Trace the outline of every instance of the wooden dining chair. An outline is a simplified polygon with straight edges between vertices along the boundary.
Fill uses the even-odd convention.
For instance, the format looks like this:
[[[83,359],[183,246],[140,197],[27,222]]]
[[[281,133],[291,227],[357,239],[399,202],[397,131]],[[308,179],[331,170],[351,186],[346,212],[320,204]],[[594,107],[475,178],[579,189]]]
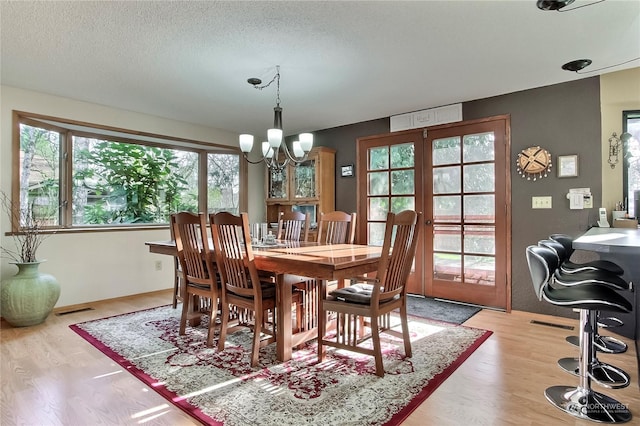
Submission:
[[[338,244],[342,243],[353,244],[355,236],[356,214],[355,212],[350,214],[342,211],[332,211],[334,212],[321,213],[318,228],[317,242],[325,244]]]
[[[257,366],[258,361],[259,349],[275,341],[275,322],[276,288],[273,283],[261,281],[255,265],[247,213],[242,213],[238,216],[226,212],[209,215],[214,251],[221,279],[221,325],[218,346],[219,351],[224,350],[227,333],[234,332],[241,327],[253,327],[253,341],[251,355],[251,367]],[[261,332],[268,336],[261,340]],[[233,323],[230,327],[231,315],[233,315]],[[272,327],[267,326],[270,318]]]
[[[180,263],[179,258],[176,256],[173,257],[174,265],[174,288],[172,300],[172,306],[175,310],[177,307],[177,303],[182,300],[181,292],[182,290],[182,282],[183,272]],[[171,239],[175,242],[174,219],[174,214],[170,214],[170,231]]]
[[[405,356],[411,357],[412,353],[408,327],[406,297],[406,283],[412,268],[422,214],[409,210],[395,214],[390,212],[387,216],[383,247],[376,278],[356,277],[350,286],[332,291],[326,296],[321,294],[319,301],[318,355],[319,363],[325,360],[325,345],[374,356],[376,376],[384,377],[380,337],[380,332],[389,333],[403,338]],[[335,337],[328,339],[325,335],[327,328],[327,319],[330,312],[337,313]],[[390,312],[399,308],[402,332],[392,331]],[[364,347],[360,344],[368,338],[372,338],[373,348]],[[364,328],[366,324],[370,327],[370,335],[365,337]]]
[[[187,322],[193,326],[199,324],[202,314],[200,297],[207,300],[209,320],[207,338],[207,346],[213,346],[214,329],[217,317],[219,293],[219,286],[214,257],[209,247],[207,231],[206,217],[204,213],[195,214],[188,212],[181,212],[172,216],[172,221],[178,258],[181,266],[183,285],[181,291],[183,304],[179,332],[180,336],[185,334]]]
[[[296,241],[307,241],[308,237],[310,224],[308,215],[301,212],[292,211],[288,212],[281,212],[279,217],[277,234],[276,238],[281,240]]]

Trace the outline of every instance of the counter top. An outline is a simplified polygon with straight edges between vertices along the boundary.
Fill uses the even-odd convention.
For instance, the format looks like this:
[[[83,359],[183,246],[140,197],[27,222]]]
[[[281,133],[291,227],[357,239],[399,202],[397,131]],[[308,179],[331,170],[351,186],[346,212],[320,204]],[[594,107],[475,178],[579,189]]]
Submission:
[[[618,228],[605,228],[595,227],[590,229],[584,234],[573,241],[573,245],[574,249],[589,250],[604,253],[636,254],[640,255],[640,229]]]

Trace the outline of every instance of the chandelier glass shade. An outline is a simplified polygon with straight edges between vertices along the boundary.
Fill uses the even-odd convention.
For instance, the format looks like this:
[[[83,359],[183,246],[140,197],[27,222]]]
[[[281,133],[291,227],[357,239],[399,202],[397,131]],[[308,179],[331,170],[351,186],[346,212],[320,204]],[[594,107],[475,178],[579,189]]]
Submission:
[[[310,133],[301,133],[297,139],[291,143],[291,152],[283,138],[282,121],[282,109],[280,106],[280,77],[279,66],[277,66],[276,76],[266,85],[260,86],[262,80],[254,78],[247,79],[257,89],[261,90],[269,86],[275,81],[277,84],[277,92],[276,105],[274,108],[274,127],[267,130],[267,140],[262,142],[261,147],[262,153],[262,157],[257,160],[253,160],[249,159],[248,155],[252,150],[254,142],[254,136],[250,134],[239,134],[239,145],[245,159],[252,164],[263,162],[271,169],[282,170],[290,163],[299,164],[306,161],[307,157],[313,146],[313,135]]]

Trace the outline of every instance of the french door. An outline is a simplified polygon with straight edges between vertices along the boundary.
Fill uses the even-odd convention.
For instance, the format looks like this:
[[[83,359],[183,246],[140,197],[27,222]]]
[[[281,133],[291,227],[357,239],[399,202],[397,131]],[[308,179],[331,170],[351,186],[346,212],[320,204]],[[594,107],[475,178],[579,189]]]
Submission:
[[[361,220],[358,229],[358,240],[375,244],[378,233],[383,229],[385,211],[398,211],[408,208],[423,211],[424,217],[415,265],[408,288],[408,292],[510,310],[510,221],[508,116],[490,118],[358,139],[358,215]]]

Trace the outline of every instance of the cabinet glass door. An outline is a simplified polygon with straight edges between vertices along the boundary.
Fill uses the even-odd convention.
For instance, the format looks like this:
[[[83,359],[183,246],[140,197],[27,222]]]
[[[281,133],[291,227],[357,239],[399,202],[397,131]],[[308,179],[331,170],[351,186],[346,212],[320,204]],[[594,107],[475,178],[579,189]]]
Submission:
[[[300,164],[293,168],[293,173],[294,197],[297,199],[317,198],[316,181],[316,159],[311,159]]]
[[[288,190],[287,167],[281,170],[275,169],[268,169],[268,197],[271,199],[284,199],[288,198]]]

